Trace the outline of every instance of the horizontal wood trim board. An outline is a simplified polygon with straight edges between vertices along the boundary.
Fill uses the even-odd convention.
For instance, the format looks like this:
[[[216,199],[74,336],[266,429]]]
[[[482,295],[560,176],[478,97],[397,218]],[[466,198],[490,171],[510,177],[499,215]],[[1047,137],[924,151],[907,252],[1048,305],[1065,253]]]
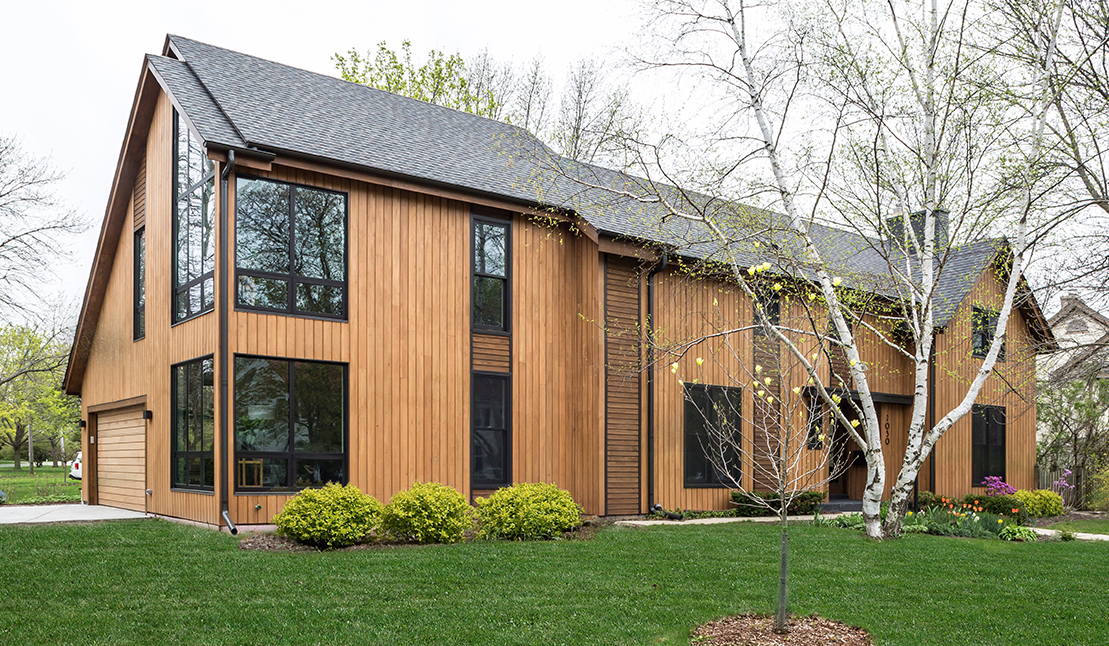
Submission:
[[[106,403],[88,406],[87,412],[92,413],[96,413],[135,406],[145,406],[147,401],[146,394],[138,396]],[[98,423],[105,424],[105,418],[101,417]]]

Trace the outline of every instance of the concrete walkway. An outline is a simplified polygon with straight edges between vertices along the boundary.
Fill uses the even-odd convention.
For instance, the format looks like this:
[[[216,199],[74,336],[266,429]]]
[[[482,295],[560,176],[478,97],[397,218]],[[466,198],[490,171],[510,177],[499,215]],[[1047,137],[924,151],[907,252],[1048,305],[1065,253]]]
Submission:
[[[83,522],[90,521],[143,519],[147,518],[146,513],[100,505],[68,504],[59,504],[55,505],[32,505],[18,506],[0,505],[0,524],[24,524],[66,522]]]
[[[1109,541],[1109,535],[1077,532],[1072,532],[1076,540],[1093,541]],[[1034,528],[1031,530],[1042,536],[1058,536],[1062,533],[1058,530],[1054,530],[1043,528]]]

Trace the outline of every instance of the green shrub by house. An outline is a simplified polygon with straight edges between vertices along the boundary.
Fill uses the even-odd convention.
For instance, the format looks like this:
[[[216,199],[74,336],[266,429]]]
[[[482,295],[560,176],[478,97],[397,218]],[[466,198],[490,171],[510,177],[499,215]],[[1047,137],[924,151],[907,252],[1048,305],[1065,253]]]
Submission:
[[[322,548],[342,547],[355,544],[374,532],[381,520],[383,507],[379,501],[361,491],[351,483],[345,487],[332,483],[321,488],[304,490],[289,500],[273,520],[280,532],[297,540]]]
[[[731,495],[733,503],[736,507],[735,512],[737,516],[746,517],[770,516],[778,514],[773,508],[781,509],[777,492],[754,492],[732,491]],[[789,515],[808,515],[816,512],[825,499],[825,494],[821,491],[805,491],[795,496],[786,510]],[[769,502],[769,508],[765,504]]]
[[[397,492],[385,507],[382,516],[381,528],[398,541],[422,543],[451,543],[461,541],[466,531],[473,527],[473,511],[463,494],[453,488],[437,483],[417,483],[407,491]]]
[[[1012,495],[994,496],[989,496],[978,494],[968,494],[961,502],[955,499],[948,499],[958,508],[963,504],[973,507],[981,507],[985,512],[999,516],[1003,516],[1011,519],[1018,524],[1023,524],[1029,519],[1029,514],[1024,502]]]
[[[1057,516],[1063,513],[1064,502],[1060,494],[1054,491],[1046,489],[1034,490],[1036,491],[1018,490],[1013,496],[1024,503],[1029,515],[1033,517],[1044,517]]]
[[[552,484],[538,483],[520,483],[509,487],[499,489],[489,497],[476,499],[478,507],[479,536],[486,538],[499,538],[511,540],[531,540],[554,537],[579,525],[581,509],[573,500],[570,494]]]

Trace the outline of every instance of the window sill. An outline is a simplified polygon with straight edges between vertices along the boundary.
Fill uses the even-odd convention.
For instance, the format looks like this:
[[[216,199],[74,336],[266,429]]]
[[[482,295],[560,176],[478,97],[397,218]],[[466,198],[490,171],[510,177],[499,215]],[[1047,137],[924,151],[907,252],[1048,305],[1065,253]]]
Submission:
[[[214,490],[195,489],[178,487],[171,487],[169,491],[179,493],[197,494],[210,496],[214,496],[215,494]]]
[[[186,318],[171,323],[171,328],[200,318],[215,311],[214,307],[211,309],[205,310]]]
[[[695,484],[683,483],[683,489],[732,489],[732,485],[722,484]]]
[[[270,309],[245,307],[246,306],[236,305],[235,312],[249,313],[267,315],[325,321],[343,323],[349,323],[349,317],[345,315],[341,317],[287,311]]]

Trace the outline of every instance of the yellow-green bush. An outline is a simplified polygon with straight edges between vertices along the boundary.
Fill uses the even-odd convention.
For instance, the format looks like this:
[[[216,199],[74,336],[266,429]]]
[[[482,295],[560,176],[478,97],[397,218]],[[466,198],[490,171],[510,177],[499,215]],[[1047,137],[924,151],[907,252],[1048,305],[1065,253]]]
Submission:
[[[1092,482],[1089,491],[1089,497],[1087,501],[1087,508],[1095,510],[1109,511],[1109,467],[1106,467],[1091,477]]]
[[[383,507],[379,501],[364,493],[352,484],[345,486],[331,483],[321,488],[307,489],[289,500],[273,520],[281,533],[306,543],[322,548],[349,546],[359,542],[374,532],[381,520]]]
[[[568,492],[546,483],[520,483],[509,487],[500,489],[488,498],[480,498],[476,500],[478,506],[479,536],[486,538],[499,538],[513,540],[530,540],[553,537],[570,530],[580,524],[581,509]]]
[[[1030,516],[1037,517],[1047,517],[1061,515],[1063,511],[1063,499],[1059,494],[1051,490],[1042,489],[1034,491],[1020,490],[1013,495],[1023,503]]]
[[[408,491],[398,492],[384,508],[381,526],[388,534],[400,541],[423,543],[453,543],[463,539],[465,531],[473,527],[473,512],[464,495],[452,488],[438,483],[420,483],[416,482]]]

